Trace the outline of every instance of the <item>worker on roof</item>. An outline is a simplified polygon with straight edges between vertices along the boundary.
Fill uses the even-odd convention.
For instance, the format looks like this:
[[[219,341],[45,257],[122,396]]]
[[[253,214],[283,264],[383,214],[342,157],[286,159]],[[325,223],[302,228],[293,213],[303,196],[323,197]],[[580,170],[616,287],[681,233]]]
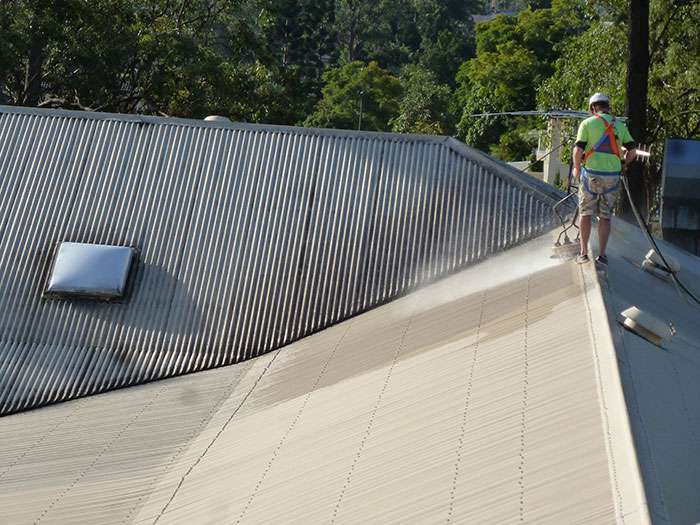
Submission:
[[[576,260],[579,264],[588,262],[588,243],[591,231],[592,216],[596,215],[599,219],[598,232],[599,254],[595,261],[601,264],[608,264],[605,252],[610,232],[610,221],[615,200],[620,185],[622,144],[626,149],[624,162],[632,162],[636,155],[635,142],[625,124],[610,114],[609,98],[601,93],[596,93],[589,98],[589,110],[592,115],[583,121],[579,126],[573,153],[573,174],[579,184],[580,240],[580,252]]]

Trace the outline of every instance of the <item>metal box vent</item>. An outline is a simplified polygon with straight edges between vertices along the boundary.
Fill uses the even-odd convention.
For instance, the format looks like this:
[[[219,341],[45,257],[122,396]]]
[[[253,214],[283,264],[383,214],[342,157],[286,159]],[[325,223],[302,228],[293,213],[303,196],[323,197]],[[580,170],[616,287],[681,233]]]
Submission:
[[[125,294],[129,273],[135,259],[135,250],[130,247],[67,242],[61,242],[58,247],[49,278],[46,294],[52,296],[73,296],[103,299],[107,300],[122,298]]]

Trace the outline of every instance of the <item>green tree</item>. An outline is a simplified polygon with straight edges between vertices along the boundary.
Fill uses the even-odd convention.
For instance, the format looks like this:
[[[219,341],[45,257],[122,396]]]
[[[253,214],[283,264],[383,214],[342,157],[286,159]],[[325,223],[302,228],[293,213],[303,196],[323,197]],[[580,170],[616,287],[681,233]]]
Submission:
[[[172,3],[155,0],[97,0],[88,3],[80,0],[10,0],[6,9],[0,11],[0,27],[6,28],[0,35],[0,46],[5,64],[0,73],[0,91],[5,99],[14,104],[130,112],[156,113],[198,117],[211,113],[223,113],[235,118],[249,120],[266,120],[285,109],[280,95],[284,87],[266,62],[257,10],[250,2],[234,0]]]
[[[417,62],[434,72],[439,82],[454,86],[456,74],[460,64],[465,60],[474,56],[475,47],[472,15],[483,12],[483,4],[481,0],[414,0],[417,33],[420,37],[420,48],[417,53],[418,57]]]
[[[648,127],[648,140],[660,146],[666,138],[674,136],[679,137],[700,138],[700,30],[700,0],[661,0],[652,3],[650,17],[650,61]]]
[[[551,8],[523,11],[516,17],[501,15],[490,21],[477,25],[476,40],[476,57],[462,64],[457,75],[457,86],[453,102],[455,112],[461,115],[457,127],[458,136],[473,146],[488,150],[493,145],[500,144],[500,138],[507,130],[510,123],[503,117],[472,117],[471,115],[492,112],[508,112],[536,109],[537,87],[554,73],[554,64],[561,52],[561,42],[565,42],[579,32],[583,26],[583,14],[574,6],[560,1]],[[536,120],[531,120],[532,126],[540,123]]]
[[[648,140],[659,145],[668,136],[697,137],[700,133],[700,31],[700,0],[658,0],[652,4],[650,28],[649,125]],[[588,29],[565,43],[561,57],[555,64],[555,73],[540,86],[537,96],[538,106],[545,108],[585,109],[587,99],[593,91],[602,91],[612,96],[613,113],[623,114],[625,106],[625,89],[627,30],[623,4],[615,3],[610,6],[608,11],[590,21]],[[599,49],[606,49],[607,53],[600,53]]]
[[[555,62],[553,75],[542,82],[537,93],[538,106],[545,108],[572,109],[586,109],[588,99],[592,93],[599,91],[604,92],[610,96],[613,110],[621,114],[624,110],[625,46],[626,41],[624,25],[596,22],[580,35],[567,41],[563,48],[561,57]],[[599,53],[599,49],[607,49],[607,53]]]
[[[380,67],[376,62],[364,63],[357,60],[328,70],[322,75],[325,84],[322,90],[322,98],[316,106],[315,110],[305,121],[305,126],[328,127],[347,129],[360,129],[379,131],[384,131],[388,129],[389,122],[398,112],[401,95],[401,84],[399,79]]]
[[[536,145],[536,139],[532,136],[528,136],[528,129],[517,128],[505,132],[499,138],[499,142],[490,147],[491,154],[504,161],[512,161],[533,160],[533,151]]]
[[[272,122],[291,123],[301,123],[312,110],[319,97],[322,84],[321,77],[326,64],[335,52],[336,42],[334,0],[266,0],[264,21],[261,25],[264,35],[265,55],[271,57],[269,68],[273,78],[282,90],[278,95],[286,103],[276,106],[280,111],[269,113],[268,118]]]
[[[366,47],[369,41],[381,35],[385,19],[382,15],[381,3],[375,0],[337,0],[335,12],[336,28],[338,39],[338,45],[341,63],[367,60],[368,57]]]
[[[418,52],[418,63],[423,67],[431,70],[439,82],[454,87],[456,75],[460,64],[465,60],[474,56],[474,40],[470,30],[456,32],[446,29],[439,31],[434,40],[424,39]]]
[[[400,78],[404,94],[400,103],[398,116],[391,121],[392,131],[400,133],[441,134],[451,133],[452,125],[449,110],[451,91],[448,85],[438,83],[433,72],[418,65],[410,65],[405,67]]]
[[[650,64],[648,84],[647,130],[635,138],[653,146],[657,154],[661,153],[664,139],[670,136],[700,138],[700,34],[697,29],[700,24],[700,0],[658,0],[651,4],[649,44]],[[566,43],[561,57],[555,64],[555,73],[538,89],[538,104],[542,107],[553,107],[585,109],[587,97],[594,91],[604,91],[612,96],[613,113],[623,114],[628,103],[625,90],[628,50],[627,3],[611,0],[590,17],[588,29]],[[660,155],[656,155],[643,174],[644,187],[633,188],[638,196],[634,200],[644,208],[651,205],[659,182],[659,167]]]
[[[472,14],[481,11],[481,0],[336,0],[335,26],[338,37],[338,57],[341,64],[353,60],[376,61],[384,68],[396,74],[407,64],[418,63],[434,72],[441,83],[454,83],[454,76],[460,63],[474,54]]]
[[[458,86],[455,96],[456,102],[461,112],[461,117],[457,126],[457,134],[470,145],[488,150],[489,145],[497,143],[501,134],[505,131],[504,120],[498,117],[471,117],[475,114],[510,111],[534,108],[535,94],[533,86],[537,63],[534,53],[513,41],[497,45],[496,52],[486,52],[478,54],[476,58],[465,62],[461,67],[457,77]]]

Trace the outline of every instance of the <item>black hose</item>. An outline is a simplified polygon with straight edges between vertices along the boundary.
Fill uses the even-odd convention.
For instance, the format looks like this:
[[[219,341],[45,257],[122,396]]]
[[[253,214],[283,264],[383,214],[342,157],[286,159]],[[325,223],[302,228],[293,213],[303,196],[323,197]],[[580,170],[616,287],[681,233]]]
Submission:
[[[645,234],[650,244],[659,256],[669,272],[674,282],[678,288],[684,292],[698,305],[700,305],[700,299],[696,296],[682,283],[664,257],[652,235],[647,224],[639,213],[632,198],[626,174],[623,171],[622,176],[622,181],[629,200],[630,205],[640,228]]]

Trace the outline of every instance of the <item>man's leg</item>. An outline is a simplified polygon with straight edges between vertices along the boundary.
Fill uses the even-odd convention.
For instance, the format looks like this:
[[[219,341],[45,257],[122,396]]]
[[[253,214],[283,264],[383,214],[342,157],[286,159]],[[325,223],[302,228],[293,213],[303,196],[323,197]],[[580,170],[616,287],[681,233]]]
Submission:
[[[589,238],[590,238],[591,228],[591,224],[592,218],[590,214],[585,216],[581,216],[579,224],[580,232],[580,254],[587,255]]]
[[[605,252],[610,233],[611,225],[610,218],[599,218],[598,231],[599,253],[600,256],[605,256]],[[589,226],[589,233],[590,231],[590,224]]]

